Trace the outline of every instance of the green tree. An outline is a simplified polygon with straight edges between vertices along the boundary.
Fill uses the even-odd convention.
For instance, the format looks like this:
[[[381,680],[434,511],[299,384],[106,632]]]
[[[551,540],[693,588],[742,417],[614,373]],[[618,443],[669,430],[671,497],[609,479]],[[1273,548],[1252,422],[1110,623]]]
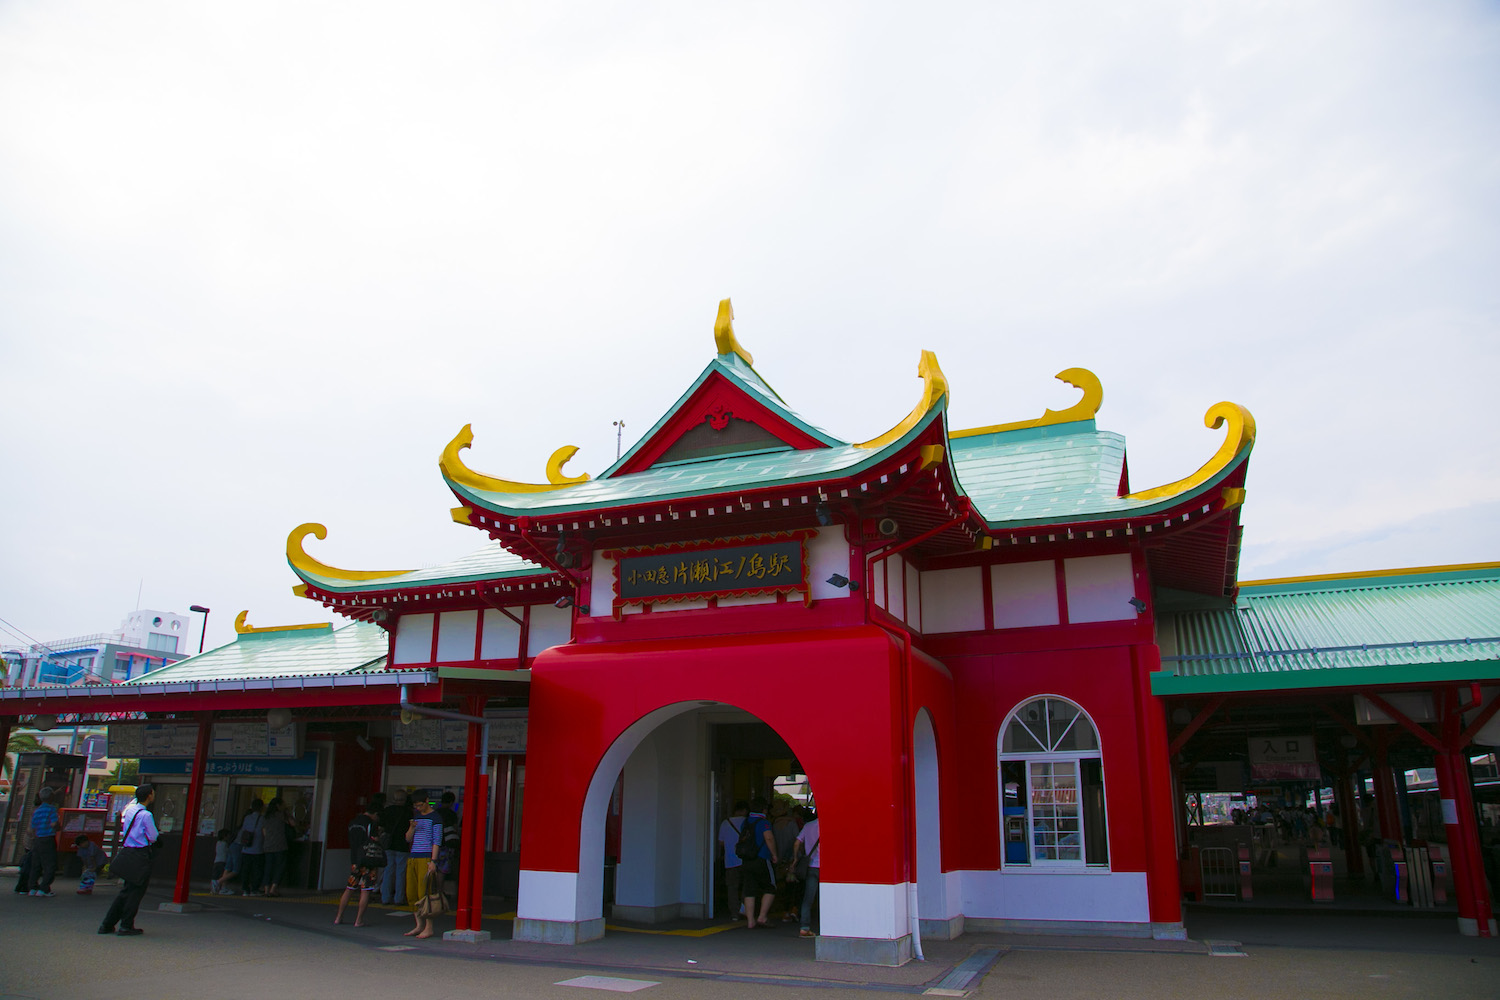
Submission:
[[[4,759],[0,771],[6,776],[11,776],[14,766],[10,755],[35,752],[45,752],[50,749],[31,733],[12,733],[9,738]]]

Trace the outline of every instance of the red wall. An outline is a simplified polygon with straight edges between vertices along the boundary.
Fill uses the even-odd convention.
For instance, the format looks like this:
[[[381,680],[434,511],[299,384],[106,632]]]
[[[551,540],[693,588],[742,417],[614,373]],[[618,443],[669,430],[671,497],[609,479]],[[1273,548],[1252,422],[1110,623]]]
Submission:
[[[993,870],[1000,868],[999,798],[997,756],[1000,728],[1010,713],[1026,701],[1044,695],[1061,696],[1083,707],[1098,730],[1102,755],[1109,836],[1109,864],[1112,871],[1147,871],[1142,805],[1146,794],[1140,773],[1140,734],[1130,646],[1080,649],[944,657],[954,676],[955,701],[963,708],[958,727],[958,753],[940,757],[940,767],[954,762],[963,794],[955,799],[947,794],[948,781],[944,781],[945,818],[954,817],[963,834],[955,845],[944,830],[945,869]]]
[[[533,664],[530,737],[521,864],[526,870],[578,871],[581,813],[589,783],[604,752],[629,725],[658,708],[682,702],[711,701],[740,707],[774,728],[793,750],[816,791],[828,850],[823,875],[826,880],[895,884],[904,880],[899,710],[900,650],[883,630],[868,625],[838,629],[639,643],[608,643],[558,647],[542,653]]]

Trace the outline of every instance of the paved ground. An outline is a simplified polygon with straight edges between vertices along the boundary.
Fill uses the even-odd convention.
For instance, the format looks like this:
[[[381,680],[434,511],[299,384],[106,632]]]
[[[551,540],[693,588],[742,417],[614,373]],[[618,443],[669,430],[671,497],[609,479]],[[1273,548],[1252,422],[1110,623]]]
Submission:
[[[497,940],[479,945],[405,939],[409,915],[372,908],[369,928],[334,927],[327,899],[275,900],[200,897],[209,906],[199,914],[177,915],[142,910],[140,938],[100,937],[93,932],[114,890],[78,898],[66,882],[53,900],[16,896],[9,879],[0,878],[0,998],[253,1000],[416,995],[428,1000],[452,997],[585,998],[597,990],[560,983],[595,976],[594,985],[637,987],[646,997],[745,999],[748,991],[773,998],[921,995],[936,988],[981,998],[1046,997],[1150,998],[1362,998],[1405,997],[1500,998],[1500,941],[1461,938],[1449,918],[1389,917],[1334,913],[1295,916],[1194,907],[1189,914],[1189,943],[971,934],[955,942],[928,942],[927,961],[889,970],[816,963],[809,943],[789,928],[763,932],[686,925],[669,934],[616,929],[587,946],[561,948],[512,942],[503,912],[486,922]]]

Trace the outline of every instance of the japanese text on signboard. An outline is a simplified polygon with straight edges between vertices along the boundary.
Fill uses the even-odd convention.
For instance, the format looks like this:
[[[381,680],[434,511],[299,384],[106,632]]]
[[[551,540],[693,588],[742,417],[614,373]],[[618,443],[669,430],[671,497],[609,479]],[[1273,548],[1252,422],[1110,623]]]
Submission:
[[[668,552],[620,556],[618,569],[619,597],[624,600],[665,599],[708,594],[795,588],[803,585],[802,543],[800,539],[730,546],[705,550]]]

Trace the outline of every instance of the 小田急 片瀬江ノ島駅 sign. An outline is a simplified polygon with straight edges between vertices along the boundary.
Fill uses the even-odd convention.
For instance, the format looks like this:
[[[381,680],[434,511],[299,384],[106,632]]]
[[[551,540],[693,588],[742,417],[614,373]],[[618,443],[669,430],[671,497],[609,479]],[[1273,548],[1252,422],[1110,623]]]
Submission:
[[[616,568],[616,606],[690,600],[712,597],[800,591],[807,593],[805,532],[798,532],[750,539],[691,543],[618,552]]]

